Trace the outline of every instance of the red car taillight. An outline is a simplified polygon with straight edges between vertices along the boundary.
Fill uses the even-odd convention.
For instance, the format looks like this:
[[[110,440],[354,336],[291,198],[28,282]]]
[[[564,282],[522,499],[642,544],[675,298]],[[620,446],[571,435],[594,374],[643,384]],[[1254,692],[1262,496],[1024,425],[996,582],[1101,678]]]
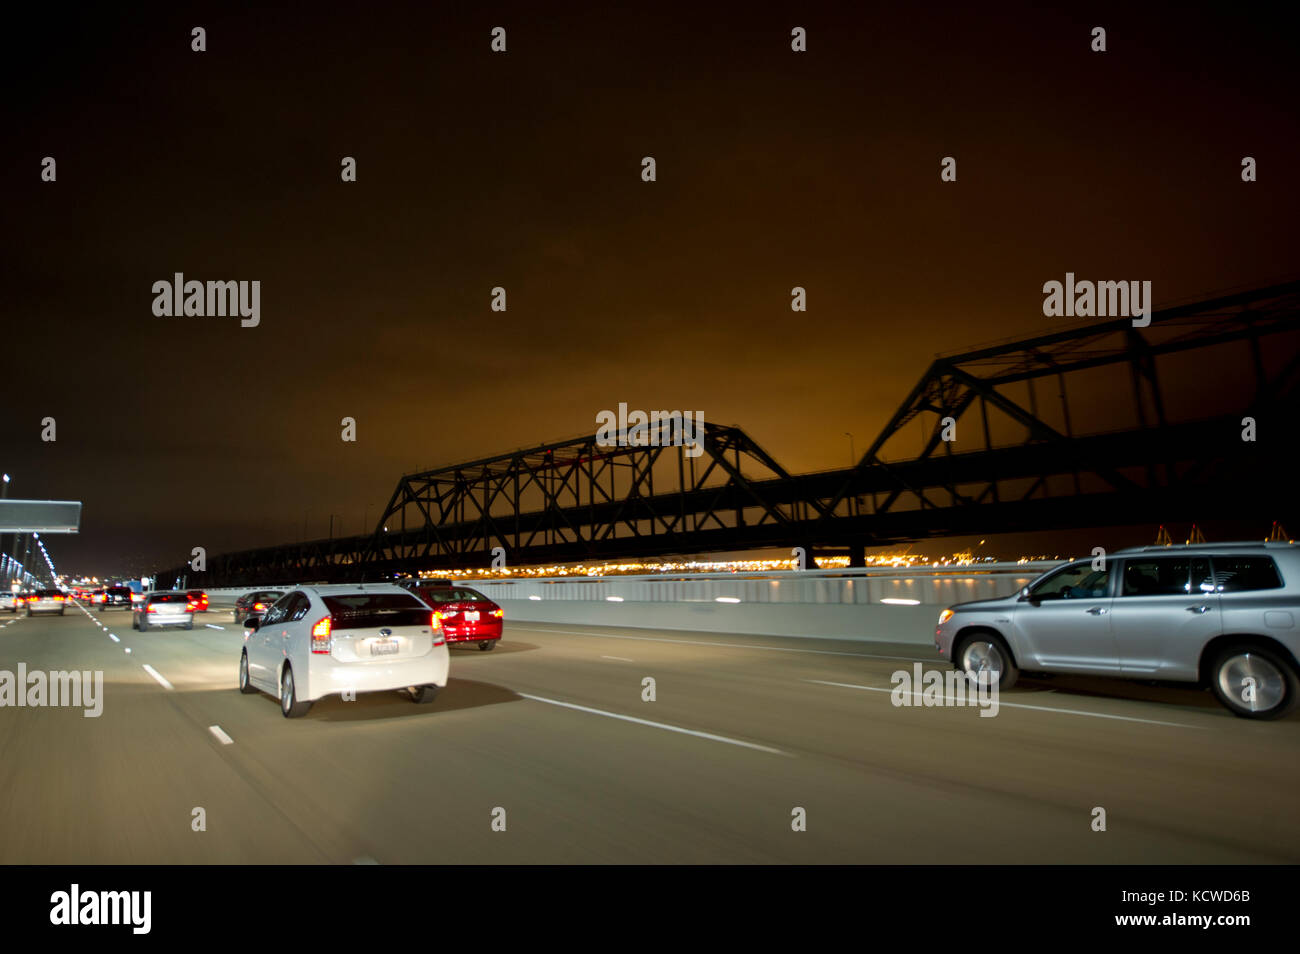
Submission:
[[[264,609],[264,603],[256,603],[253,607],[253,611],[260,611]]]
[[[318,621],[313,627],[311,633],[311,653],[328,654],[331,650],[331,643],[332,617],[328,616]]]
[[[490,615],[497,618],[503,618],[503,610],[499,608],[491,611]]]

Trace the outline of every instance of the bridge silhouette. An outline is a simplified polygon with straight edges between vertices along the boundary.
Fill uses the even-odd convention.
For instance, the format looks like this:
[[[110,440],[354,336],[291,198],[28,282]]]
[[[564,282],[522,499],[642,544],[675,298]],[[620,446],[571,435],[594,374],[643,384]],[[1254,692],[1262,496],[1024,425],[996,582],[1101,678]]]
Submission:
[[[666,422],[647,429],[638,445],[603,446],[593,434],[401,476],[372,533],[210,555],[203,573],[183,565],[158,572],[159,585],[177,578],[194,587],[376,578],[394,573],[490,565],[495,547],[511,566],[802,545],[809,554],[848,553],[857,563],[865,547],[941,536],[1229,519],[1291,523],[1295,508],[1290,471],[1300,372],[1300,280],[1162,309],[1141,329],[1127,319],[1087,322],[1050,333],[936,358],[854,467],[792,475],[740,427],[705,423],[702,450],[669,444]],[[906,442],[913,425],[923,437],[920,452],[903,458],[885,452]]]

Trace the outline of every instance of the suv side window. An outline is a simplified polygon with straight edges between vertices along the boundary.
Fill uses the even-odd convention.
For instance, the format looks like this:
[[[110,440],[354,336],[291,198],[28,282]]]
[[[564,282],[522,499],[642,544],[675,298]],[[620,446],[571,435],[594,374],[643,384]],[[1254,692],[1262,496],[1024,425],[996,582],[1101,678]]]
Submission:
[[[1281,588],[1283,585],[1273,560],[1269,557],[1255,556],[1214,556],[1213,562],[1216,590],[1221,593],[1241,592]]]
[[[1031,589],[1031,597],[1036,600],[1052,600],[1072,598],[1103,598],[1109,595],[1109,570],[1092,570],[1090,561],[1085,560],[1070,564],[1043,580]]]
[[[1157,556],[1125,559],[1121,593],[1121,597],[1188,595],[1191,591],[1191,559],[1181,556]]]

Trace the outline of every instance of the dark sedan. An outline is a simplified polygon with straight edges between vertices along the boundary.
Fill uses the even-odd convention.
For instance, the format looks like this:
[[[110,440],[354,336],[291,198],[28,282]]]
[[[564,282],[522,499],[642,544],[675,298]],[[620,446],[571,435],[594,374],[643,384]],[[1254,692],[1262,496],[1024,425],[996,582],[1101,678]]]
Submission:
[[[262,614],[283,595],[285,591],[274,590],[250,591],[237,599],[234,608],[234,622],[238,623],[242,622],[251,614]]]

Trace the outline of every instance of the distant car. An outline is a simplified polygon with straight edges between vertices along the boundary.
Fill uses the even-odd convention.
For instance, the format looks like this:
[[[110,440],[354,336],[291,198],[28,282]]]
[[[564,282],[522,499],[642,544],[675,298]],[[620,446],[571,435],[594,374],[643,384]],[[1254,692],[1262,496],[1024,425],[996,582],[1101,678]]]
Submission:
[[[26,597],[26,615],[31,616],[37,613],[56,613],[63,616],[66,604],[66,597],[60,590],[53,588],[40,588],[33,591]]]
[[[239,690],[249,695],[260,690],[277,695],[285,718],[304,716],[315,700],[331,694],[407,689],[416,703],[431,703],[448,679],[449,656],[443,632],[430,608],[409,592],[392,584],[305,586],[284,595],[263,616],[249,616],[240,659]]]
[[[87,602],[96,605],[103,603],[104,593],[104,588],[97,588],[90,591],[87,598]]]
[[[184,591],[151,591],[142,594],[141,599],[133,607],[133,628],[142,631],[169,626],[180,626],[187,630],[192,630],[195,604]]]
[[[471,588],[442,580],[414,580],[402,584],[437,612],[448,643],[475,643],[480,650],[493,650],[503,635],[503,609],[481,593]]]
[[[103,599],[99,601],[98,608],[101,613],[108,608],[132,608],[133,602],[132,597],[134,592],[127,586],[110,586],[103,589]]]
[[[939,653],[970,674],[986,672],[1003,688],[1010,688],[1023,671],[1085,674],[1207,685],[1230,712],[1244,718],[1269,719],[1285,714],[1300,697],[1300,547],[1291,544],[1249,543],[1151,547],[1122,550],[1108,556],[1099,570],[1086,558],[1054,568],[1012,596],[957,604],[941,612],[934,642]]]
[[[281,590],[262,590],[247,593],[239,597],[235,603],[233,616],[236,623],[242,622],[252,613],[261,614],[283,596],[285,591]]]
[[[195,603],[197,613],[207,611],[209,602],[208,597],[204,590],[188,590],[186,595]]]

